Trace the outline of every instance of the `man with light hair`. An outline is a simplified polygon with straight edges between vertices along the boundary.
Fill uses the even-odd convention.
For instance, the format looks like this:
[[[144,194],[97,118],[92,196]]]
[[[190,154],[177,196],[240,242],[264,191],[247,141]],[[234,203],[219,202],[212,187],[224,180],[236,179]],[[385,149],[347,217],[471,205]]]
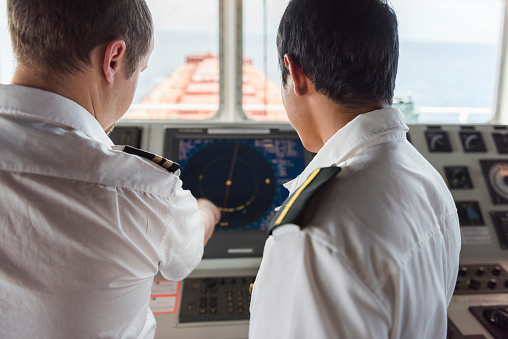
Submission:
[[[154,276],[159,270],[167,279],[180,280],[186,277],[201,260],[203,249],[220,217],[218,208],[206,199],[196,201],[188,191],[184,191],[178,175],[178,164],[136,149],[114,146],[107,135],[131,105],[140,72],[146,68],[153,45],[153,26],[150,12],[144,0],[7,0],[7,9],[10,34],[17,62],[11,85],[0,85],[0,258],[0,338],[154,338],[155,320],[149,306],[150,294]]]

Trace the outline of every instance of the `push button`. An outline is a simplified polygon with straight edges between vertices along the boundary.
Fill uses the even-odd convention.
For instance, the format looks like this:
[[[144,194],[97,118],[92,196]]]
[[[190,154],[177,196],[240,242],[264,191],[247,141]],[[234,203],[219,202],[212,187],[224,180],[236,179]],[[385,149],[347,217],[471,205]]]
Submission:
[[[475,290],[478,290],[481,286],[481,281],[480,281],[476,279],[471,279],[470,281],[469,279],[468,286],[471,288]]]

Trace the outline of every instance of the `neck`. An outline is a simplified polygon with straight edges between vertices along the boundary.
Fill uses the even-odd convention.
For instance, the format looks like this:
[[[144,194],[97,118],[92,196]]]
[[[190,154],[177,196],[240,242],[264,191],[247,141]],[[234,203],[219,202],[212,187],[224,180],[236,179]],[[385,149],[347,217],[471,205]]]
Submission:
[[[361,106],[348,106],[335,103],[327,98],[323,100],[322,96],[320,102],[315,104],[315,124],[318,143],[315,145],[317,150],[321,149],[326,142],[339,130],[358,116],[365,113],[384,108],[390,106],[383,100],[375,100],[367,102]]]
[[[96,84],[97,82],[92,79],[94,75],[89,71],[77,72],[60,76],[47,71],[41,71],[32,69],[21,64],[17,64],[13,77],[10,84],[25,86],[39,89],[55,93],[75,102],[87,110],[93,116],[97,119],[100,112],[100,91]]]

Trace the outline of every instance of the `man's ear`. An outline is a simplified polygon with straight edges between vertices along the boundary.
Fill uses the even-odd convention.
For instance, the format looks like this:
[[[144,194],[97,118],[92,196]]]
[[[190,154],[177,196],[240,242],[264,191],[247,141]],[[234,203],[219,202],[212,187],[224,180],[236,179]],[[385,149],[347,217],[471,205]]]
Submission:
[[[284,54],[284,61],[285,65],[288,69],[293,82],[293,89],[296,95],[299,96],[306,94],[308,90],[308,85],[307,83],[308,79],[304,73],[300,65],[293,58],[290,54]]]
[[[115,39],[108,43],[104,52],[103,71],[107,82],[112,83],[114,82],[114,77],[118,71],[120,63],[125,60],[126,46],[125,41],[120,39]]]

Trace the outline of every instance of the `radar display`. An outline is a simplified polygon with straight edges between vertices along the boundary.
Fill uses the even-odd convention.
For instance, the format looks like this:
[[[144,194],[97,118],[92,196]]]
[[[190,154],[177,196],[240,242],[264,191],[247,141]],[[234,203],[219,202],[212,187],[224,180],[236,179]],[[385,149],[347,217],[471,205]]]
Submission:
[[[179,162],[182,166],[182,173],[183,189],[189,189],[196,198],[207,198],[219,207],[221,214],[221,220],[216,230],[267,230],[276,208],[287,198],[287,190],[281,185],[297,176],[304,168],[303,148],[300,142],[292,139],[269,139],[253,140],[245,139],[231,140],[209,139],[184,139],[179,141]]]

